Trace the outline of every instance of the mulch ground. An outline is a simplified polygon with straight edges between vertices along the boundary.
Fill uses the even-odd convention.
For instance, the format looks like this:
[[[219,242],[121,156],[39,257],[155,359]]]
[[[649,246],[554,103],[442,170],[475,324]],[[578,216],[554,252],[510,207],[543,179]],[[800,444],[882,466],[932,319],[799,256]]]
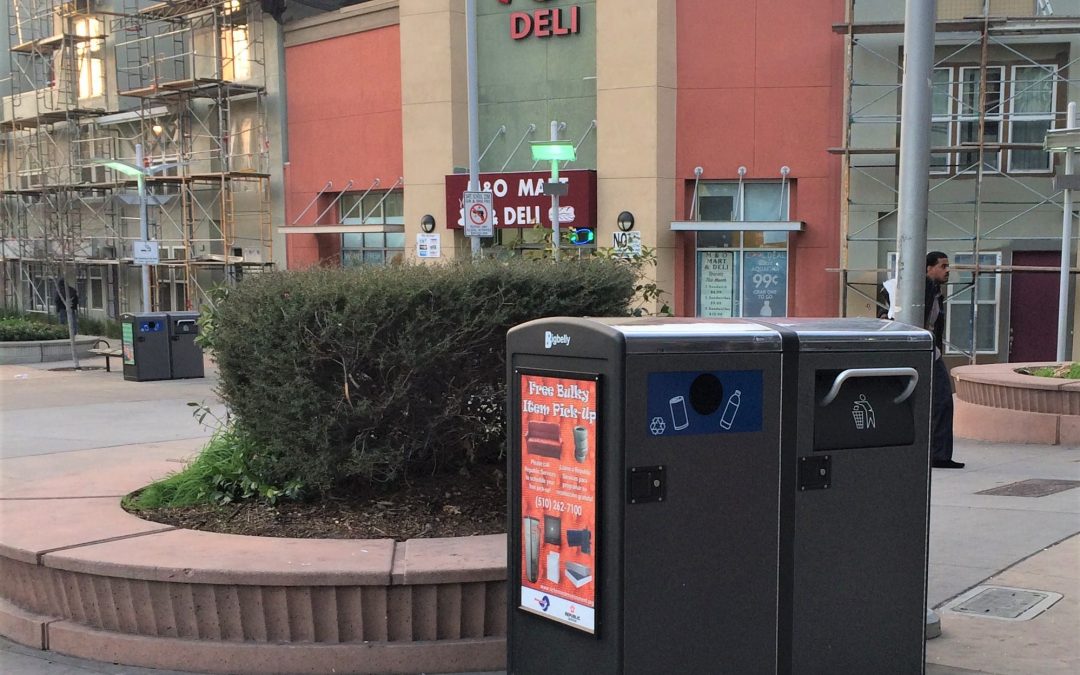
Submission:
[[[446,537],[504,533],[506,529],[506,484],[501,472],[491,468],[478,468],[468,473],[424,478],[394,490],[388,490],[363,498],[330,497],[311,503],[280,503],[276,505],[249,503],[219,506],[200,506],[139,511],[136,515],[148,520],[184,528],[211,532],[274,537],[343,539],[390,538],[400,541],[412,538]]]

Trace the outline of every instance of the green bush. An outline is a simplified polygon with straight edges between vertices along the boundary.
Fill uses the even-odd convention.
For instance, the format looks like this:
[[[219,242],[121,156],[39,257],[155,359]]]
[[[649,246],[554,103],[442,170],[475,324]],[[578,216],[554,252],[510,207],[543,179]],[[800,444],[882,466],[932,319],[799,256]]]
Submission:
[[[249,279],[220,299],[212,316],[203,321],[205,343],[213,349],[220,370],[220,391],[242,431],[263,451],[252,458],[251,471],[275,485],[300,483],[317,492],[342,487],[362,491],[373,483],[399,481],[416,472],[453,471],[468,463],[498,460],[503,449],[505,334],[513,325],[545,316],[625,316],[636,291],[638,269],[620,261],[597,259],[556,263],[521,261],[425,266],[418,265],[271,273]]]
[[[64,339],[69,337],[67,327],[56,324],[48,324],[21,318],[0,318],[0,342],[17,341],[49,340]]]
[[[112,319],[100,319],[87,316],[80,314],[79,325],[79,331],[81,335],[88,335],[104,337],[116,339],[120,339],[122,335],[122,328],[120,322]]]

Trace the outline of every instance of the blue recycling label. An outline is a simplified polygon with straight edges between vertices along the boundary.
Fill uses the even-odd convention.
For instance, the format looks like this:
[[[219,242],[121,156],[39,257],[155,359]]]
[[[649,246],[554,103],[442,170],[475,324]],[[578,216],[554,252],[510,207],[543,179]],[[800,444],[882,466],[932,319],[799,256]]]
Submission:
[[[739,370],[735,371],[690,371],[650,373],[648,377],[648,398],[647,433],[652,436],[669,436],[756,432],[762,430],[763,408],[763,374],[761,370]]]

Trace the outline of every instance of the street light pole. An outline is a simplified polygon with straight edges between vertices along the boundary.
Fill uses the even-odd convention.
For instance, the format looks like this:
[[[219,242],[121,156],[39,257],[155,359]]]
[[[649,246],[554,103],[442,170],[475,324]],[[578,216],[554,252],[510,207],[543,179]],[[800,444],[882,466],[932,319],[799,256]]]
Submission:
[[[1072,226],[1073,190],[1066,187],[1063,191],[1063,211],[1061,265],[1059,288],[1059,295],[1056,360],[1063,363],[1066,358],[1068,329],[1066,324],[1069,313],[1069,295],[1072,243]],[[1077,128],[1077,105],[1075,101],[1068,103],[1066,123],[1066,128],[1073,129]],[[1064,176],[1071,176],[1074,171],[1074,149],[1065,150],[1064,167]]]
[[[553,239],[553,257],[555,261],[559,260],[560,254],[560,226],[559,209],[560,199],[557,191],[553,191],[551,198],[551,215]],[[559,165],[559,159],[553,159],[551,162],[551,175],[550,180],[552,184],[558,183]],[[550,141],[559,141],[559,122],[554,120],[550,123]]]
[[[479,147],[478,96],[477,33],[476,0],[466,0],[466,49],[467,71],[467,97],[469,144],[469,191],[480,191],[479,170]],[[475,259],[482,255],[481,237],[474,235],[471,239],[471,255]],[[466,220],[469,214],[465,214]]]
[[[142,241],[149,241],[148,208],[146,189],[146,175],[144,165],[143,148],[142,144],[135,144],[135,160],[136,166],[139,170],[137,178],[139,205],[140,235]],[[141,280],[142,312],[151,312],[150,291],[150,272],[149,265],[141,264]]]

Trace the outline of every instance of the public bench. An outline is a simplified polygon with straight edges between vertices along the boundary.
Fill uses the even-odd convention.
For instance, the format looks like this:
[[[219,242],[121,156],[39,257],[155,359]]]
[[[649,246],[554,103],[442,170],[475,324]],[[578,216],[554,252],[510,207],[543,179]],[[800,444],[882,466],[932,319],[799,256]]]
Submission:
[[[122,358],[123,354],[122,349],[116,348],[112,348],[108,340],[102,339],[98,339],[94,344],[93,348],[89,349],[89,353],[105,357],[106,361],[106,371],[111,373],[111,358]],[[98,346],[103,343],[106,346],[103,348]]]

